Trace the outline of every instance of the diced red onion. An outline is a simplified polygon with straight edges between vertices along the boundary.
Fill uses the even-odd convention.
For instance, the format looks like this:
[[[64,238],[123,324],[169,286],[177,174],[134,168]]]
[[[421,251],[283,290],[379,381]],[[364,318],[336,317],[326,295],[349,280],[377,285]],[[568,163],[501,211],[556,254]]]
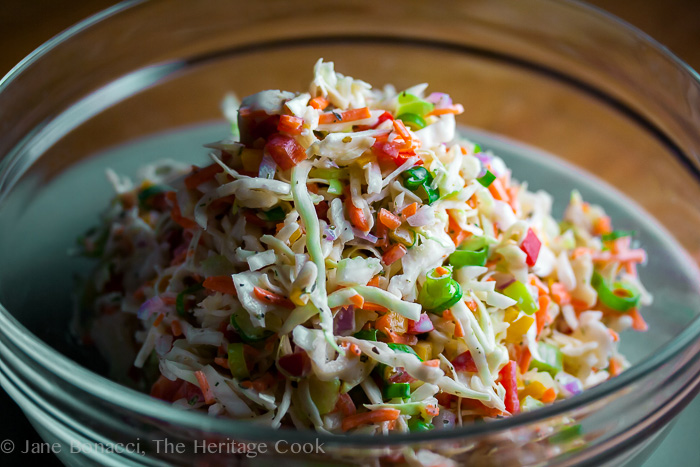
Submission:
[[[334,334],[341,334],[344,332],[354,329],[355,321],[355,311],[354,306],[351,305],[346,307],[341,308],[337,313],[334,318]]]
[[[169,334],[159,336],[156,340],[155,349],[158,356],[163,356],[170,351],[172,344],[173,336]]]
[[[144,302],[139,308],[137,315],[137,319],[148,319],[153,313],[158,312],[162,312],[166,311],[166,306],[160,296],[156,296]]]
[[[301,377],[307,374],[311,371],[311,365],[309,357],[304,350],[299,350],[297,352],[280,357],[277,363],[279,368],[293,377]]]
[[[373,244],[374,244],[378,241],[378,237],[368,232],[365,232],[355,228],[353,228],[353,234],[357,237],[361,239],[363,239]]]
[[[324,231],[325,239],[329,241],[333,241],[337,239],[336,230],[327,225],[324,229]]]
[[[410,334],[419,334],[429,332],[433,330],[434,326],[427,313],[422,313],[418,321],[408,320],[408,327],[407,332]]]
[[[481,161],[483,166],[485,166],[491,163],[492,161],[492,157],[483,152],[479,152],[473,155]]]
[[[428,206],[424,206],[419,209],[415,214],[407,218],[408,224],[413,227],[418,227],[426,225],[430,223],[435,217],[434,210]]]
[[[580,394],[583,390],[583,386],[579,379],[565,373],[561,372],[556,377],[558,384],[564,395],[564,396],[569,397]]]
[[[277,168],[277,165],[273,158],[265,151],[263,155],[259,169],[258,177],[266,179],[273,179]]]
[[[456,421],[456,415],[451,411],[445,408],[441,407],[438,415],[433,418],[432,422],[436,430],[449,429],[454,428]]]
[[[449,95],[444,93],[434,92],[429,95],[426,99],[426,101],[435,104],[437,108],[443,108],[448,107],[452,105],[452,100]]]

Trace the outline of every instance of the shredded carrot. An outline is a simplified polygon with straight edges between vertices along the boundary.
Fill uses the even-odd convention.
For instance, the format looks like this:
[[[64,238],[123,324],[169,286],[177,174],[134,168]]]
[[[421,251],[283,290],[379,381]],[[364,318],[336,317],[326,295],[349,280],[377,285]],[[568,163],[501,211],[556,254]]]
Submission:
[[[363,305],[362,309],[368,311],[376,311],[382,313],[386,313],[389,311],[386,307],[376,304],[365,301],[364,305]]]
[[[157,327],[163,320],[164,318],[164,314],[162,313],[160,313],[154,321],[153,323],[153,327]]]
[[[548,311],[549,306],[551,302],[551,298],[547,295],[541,295],[538,300],[539,309],[536,313],[537,336],[540,335],[545,325],[550,319]]]
[[[384,253],[382,257],[383,264],[389,265],[403,257],[407,252],[407,248],[402,244],[398,243],[395,244]]]
[[[439,415],[439,409],[437,405],[429,404],[425,406],[425,411],[428,416],[430,416],[434,417],[438,415]]]
[[[583,301],[579,299],[571,299],[571,304],[576,312],[579,313],[587,310],[591,308]]]
[[[296,135],[301,134],[302,130],[303,123],[304,123],[303,119],[295,116],[287,115],[281,115],[279,123],[277,127],[278,131]]]
[[[178,337],[183,334],[182,333],[182,328],[180,322],[176,319],[171,322],[171,328],[172,334],[174,337]]]
[[[418,206],[416,202],[414,202],[409,205],[403,208],[402,213],[405,217],[410,217],[417,213],[418,207]]]
[[[387,333],[391,342],[393,343],[409,345],[413,345],[417,344],[418,340],[416,335],[408,334],[399,334],[391,330],[387,332]]]
[[[376,287],[380,287],[381,276],[380,275],[376,275],[369,281],[367,285],[369,286]]]
[[[321,96],[319,96],[314,98],[309,101],[309,105],[313,108],[318,110],[322,110],[326,108],[329,104],[329,101],[325,98]]]
[[[449,270],[448,270],[442,266],[437,266],[439,267],[435,268],[435,271],[438,276],[441,276],[449,274]]]
[[[564,285],[558,282],[556,282],[551,284],[550,288],[552,297],[555,303],[559,305],[565,305],[571,303],[571,297],[569,293],[564,286]]]
[[[223,357],[216,357],[214,360],[215,363],[220,366],[226,369],[229,369],[228,359]]]
[[[532,354],[526,345],[520,356],[519,361],[519,368],[521,373],[524,373],[528,371],[530,363],[532,358]]]
[[[177,224],[186,229],[189,228],[193,228],[197,226],[196,222],[182,216],[179,204],[176,198],[176,194],[173,190],[166,193],[166,198],[171,202],[173,206],[171,210],[171,217]]]
[[[619,340],[619,335],[617,332],[612,329],[608,328],[608,331],[612,338],[614,342],[618,342]]]
[[[543,394],[541,397],[541,401],[545,403],[549,403],[553,402],[556,398],[556,393],[554,389],[552,388],[548,388]]]
[[[205,375],[202,371],[196,371],[195,374],[201,390],[204,396],[206,404],[212,404],[216,402],[208,382]]]
[[[237,292],[234,285],[232,277],[229,275],[225,275],[221,276],[211,276],[206,278],[203,282],[203,287],[210,290],[226,294],[237,296]]]
[[[402,334],[406,332],[408,323],[404,317],[397,313],[390,312],[385,314],[375,321],[375,328],[388,335],[393,331],[394,332]]]
[[[360,356],[362,352],[361,351],[360,347],[353,343],[350,343],[344,342],[339,346],[342,348],[348,350],[350,354],[352,354],[356,356]]]
[[[501,180],[497,178],[490,184],[488,188],[494,199],[508,202],[508,195],[506,190]]]
[[[642,316],[636,308],[635,308],[630,311],[627,314],[633,319],[632,328],[637,331],[643,332],[648,330],[648,326],[646,322]]]
[[[200,169],[193,167],[195,171],[191,174],[186,177],[184,181],[185,185],[188,189],[196,189],[200,185],[212,179],[217,174],[223,171],[222,167],[218,163],[214,163],[210,165]]]
[[[466,300],[465,302],[467,306],[472,312],[476,312],[478,310],[478,306],[475,300],[469,299],[470,300]]]
[[[538,290],[538,295],[548,295],[550,291],[549,292],[549,288],[534,274],[530,274],[530,280],[531,284],[535,286]]]
[[[422,364],[429,367],[434,367],[436,368],[440,366],[440,360],[438,359],[433,359],[431,360],[423,361]]]
[[[464,107],[460,104],[455,104],[450,106],[442,108],[436,108],[425,115],[428,116],[436,116],[448,114],[460,114],[464,112]]]
[[[353,305],[357,308],[362,309],[365,302],[363,296],[358,294],[352,295],[349,299]]]
[[[346,417],[350,416],[356,413],[356,408],[354,403],[351,397],[346,393],[341,393],[336,404],[336,408]]]
[[[264,302],[276,305],[281,306],[288,309],[293,309],[297,306],[289,299],[259,287],[255,286],[254,291],[255,297]]]
[[[611,232],[612,230],[611,222],[610,217],[606,215],[607,216],[602,216],[598,218],[594,221],[593,228],[593,232],[595,235],[599,235]]]
[[[623,370],[622,364],[619,360],[615,358],[610,358],[609,363],[608,371],[611,377],[614,377],[619,375]]]
[[[345,417],[342,422],[342,428],[344,432],[362,425],[394,420],[398,419],[400,412],[398,409],[388,408],[383,408],[364,413],[355,414]]]
[[[459,225],[457,221],[450,215],[448,217],[449,222],[448,227],[448,234],[451,238],[455,246],[459,246],[463,241],[471,235],[471,233],[462,229]]]
[[[452,314],[451,310],[448,309],[443,312],[443,318],[454,322],[455,326],[454,333],[454,337],[465,337],[464,329],[461,322]]]
[[[328,124],[361,120],[371,118],[371,114],[368,107],[362,107],[364,108],[346,110],[340,113],[334,112],[323,113],[319,115],[319,124]]]
[[[412,147],[412,138],[410,133],[403,122],[400,120],[394,120],[393,125],[395,130],[401,137],[404,140],[406,149]]]
[[[401,225],[401,220],[395,215],[389,211],[381,207],[378,217],[379,222],[385,226],[390,229],[395,229]]]

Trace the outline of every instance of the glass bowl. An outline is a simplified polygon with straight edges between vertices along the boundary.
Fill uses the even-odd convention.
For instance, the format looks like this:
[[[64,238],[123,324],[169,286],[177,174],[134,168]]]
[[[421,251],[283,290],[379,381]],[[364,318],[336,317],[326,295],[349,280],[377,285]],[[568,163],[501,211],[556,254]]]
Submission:
[[[700,381],[700,282],[696,263],[700,258],[700,131],[700,77],[651,38],[610,16],[577,2],[536,0],[423,2],[418,0],[333,2],[241,1],[207,0],[196,3],[172,0],[167,2],[125,2],[86,20],[48,42],[13,69],[0,84],[0,381],[46,441],[60,443],[60,459],[68,465],[176,465],[271,464],[282,459],[289,465],[356,464],[410,460],[410,449],[440,452],[460,462],[490,465],[617,465],[641,462],[659,440],[670,420],[696,395]],[[651,329],[647,334],[624,335],[622,350],[635,365],[629,371],[576,397],[530,413],[447,431],[387,437],[345,437],[270,428],[182,411],[107,379],[103,361],[71,339],[74,274],[88,274],[90,263],[67,254],[77,236],[94,223],[111,190],[101,173],[108,165],[130,174],[139,164],[167,156],[200,158],[202,140],[183,137],[224,132],[218,103],[229,90],[241,96],[267,88],[303,90],[317,57],[335,61],[337,70],[375,84],[394,83],[398,89],[422,82],[449,93],[467,109],[458,122],[493,148],[508,151],[510,139],[524,143],[513,174],[553,193],[559,199],[574,187],[612,211],[614,220],[637,231],[651,258],[641,274],[655,296],[654,305],[643,311]],[[547,435],[564,421],[577,427],[575,436]]]

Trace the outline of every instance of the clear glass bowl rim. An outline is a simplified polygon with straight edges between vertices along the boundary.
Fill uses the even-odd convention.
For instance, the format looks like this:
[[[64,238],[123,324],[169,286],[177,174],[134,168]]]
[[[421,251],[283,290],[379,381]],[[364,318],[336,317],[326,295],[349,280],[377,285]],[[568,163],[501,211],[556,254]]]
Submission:
[[[203,413],[179,410],[146,394],[133,390],[92,372],[56,351],[26,328],[0,303],[0,332],[38,365],[74,387],[108,403],[149,418],[155,422],[171,423],[183,428],[233,435],[245,434],[249,440],[263,440],[278,439],[282,431],[244,421],[216,418]],[[363,435],[341,436],[324,434],[311,431],[284,430],[285,439],[292,441],[307,441],[311,438],[331,444],[356,444],[379,446],[479,437],[520,428],[549,419],[586,406],[623,390],[672,360],[700,337],[700,317],[697,317],[677,336],[650,359],[634,366],[612,380],[587,390],[579,395],[535,411],[497,420],[486,424],[471,425],[459,428],[415,434],[378,437]],[[112,16],[146,2],[146,0],[125,0],[77,23],[40,46],[9,71],[0,81],[0,93],[5,92],[10,83],[19,78],[31,65],[68,39]],[[597,7],[575,0],[546,0],[553,2],[566,3],[602,20],[613,23],[671,60],[700,87],[700,74],[652,37],[628,23]]]

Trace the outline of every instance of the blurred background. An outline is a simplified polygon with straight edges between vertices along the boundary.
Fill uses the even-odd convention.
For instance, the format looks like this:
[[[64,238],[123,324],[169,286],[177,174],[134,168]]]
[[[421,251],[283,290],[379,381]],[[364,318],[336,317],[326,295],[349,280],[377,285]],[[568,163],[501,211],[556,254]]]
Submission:
[[[0,9],[0,76],[4,76],[15,65],[44,42],[80,20],[117,3],[112,0],[3,0]],[[696,70],[700,70],[700,0],[593,0],[588,3],[607,11],[639,28],[663,44]],[[10,439],[15,442],[18,451],[24,449],[25,444],[41,441],[12,400],[0,389],[0,410],[4,423],[0,424],[0,440]],[[671,436],[686,438],[685,446],[696,451],[691,458],[697,461],[692,465],[700,465],[700,449],[696,438],[700,428],[700,421],[697,417],[700,412],[700,404],[698,400],[679,416]],[[0,454],[0,465],[7,466],[30,462],[39,465],[53,465],[59,462],[50,454],[20,455],[16,451],[15,455]],[[664,465],[673,459],[672,447],[666,441],[649,460],[649,465]]]

